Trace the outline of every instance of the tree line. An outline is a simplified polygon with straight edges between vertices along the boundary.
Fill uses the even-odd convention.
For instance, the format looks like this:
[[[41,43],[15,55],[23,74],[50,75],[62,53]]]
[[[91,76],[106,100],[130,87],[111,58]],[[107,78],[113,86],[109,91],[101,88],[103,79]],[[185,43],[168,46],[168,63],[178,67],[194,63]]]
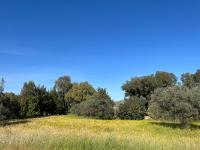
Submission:
[[[18,118],[28,118],[52,115],[61,115],[69,113],[101,119],[129,119],[138,120],[144,119],[145,116],[149,116],[154,119],[165,121],[175,121],[180,122],[183,127],[187,127],[191,121],[198,120],[200,119],[200,70],[197,70],[194,74],[188,73],[182,74],[181,78],[181,82],[178,82],[177,78],[173,73],[158,71],[154,74],[140,77],[135,77],[125,82],[121,89],[125,92],[125,98],[118,107],[104,88],[99,88],[95,89],[92,85],[87,82],[73,83],[71,80],[70,76],[63,76],[58,78],[55,82],[55,84],[51,90],[47,90],[44,86],[37,86],[33,81],[25,82],[22,88],[20,94],[8,93],[4,92],[4,79],[0,83],[0,121]]]
[[[8,93],[4,92],[4,82],[3,78],[0,84],[0,121],[19,118],[29,118],[45,116],[54,115],[63,115],[69,113],[73,113],[79,115],[89,116],[94,117],[100,119],[113,119],[114,113],[114,108],[113,110],[114,103],[111,99],[106,90],[107,89],[101,88],[95,89],[92,85],[87,82],[73,83],[71,82],[71,78],[68,76],[64,76],[59,78],[55,81],[55,84],[51,90],[47,90],[44,86],[37,86],[33,81],[25,82],[23,86],[19,95],[12,93]]]
[[[190,122],[200,120],[200,70],[198,70],[193,74],[189,73],[185,73],[181,75],[181,82],[177,82],[177,77],[173,73],[163,72],[159,71],[154,74],[146,76],[133,78],[125,83],[122,88],[125,92],[125,99],[124,103],[119,106],[118,115],[123,119],[143,119],[145,115],[147,115],[156,120],[167,121],[172,121],[179,122],[183,128],[188,127]]]

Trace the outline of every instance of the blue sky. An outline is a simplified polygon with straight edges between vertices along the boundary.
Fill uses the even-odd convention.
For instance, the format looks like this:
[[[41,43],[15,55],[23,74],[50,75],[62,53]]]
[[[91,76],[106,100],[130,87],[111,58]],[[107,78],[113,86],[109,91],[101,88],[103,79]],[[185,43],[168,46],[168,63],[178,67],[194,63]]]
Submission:
[[[49,88],[53,86],[54,82],[59,76],[66,75],[70,75],[73,81],[88,81],[96,87],[102,87],[106,88],[113,99],[118,100],[122,99],[124,95],[121,87],[124,82],[134,76],[146,75],[153,73],[158,70],[162,70],[172,72],[178,76],[182,73],[187,72],[193,72],[200,67],[200,1],[196,0],[102,0],[23,0],[8,0],[0,2],[0,77],[4,77],[6,81],[6,91],[12,91],[19,93],[22,86],[25,81],[33,80],[38,84],[43,84]]]

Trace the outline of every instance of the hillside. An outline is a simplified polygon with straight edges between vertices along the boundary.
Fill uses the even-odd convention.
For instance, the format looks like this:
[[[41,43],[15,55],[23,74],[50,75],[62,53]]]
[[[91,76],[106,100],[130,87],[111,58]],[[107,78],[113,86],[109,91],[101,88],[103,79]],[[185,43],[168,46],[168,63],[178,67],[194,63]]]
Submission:
[[[113,120],[96,120],[68,115],[66,116],[54,116],[42,118],[23,120],[20,121],[18,120],[11,122],[5,126],[0,128],[0,149],[18,149],[22,150],[29,149],[55,149],[78,150],[83,150],[88,149],[92,150],[109,149],[116,150],[147,149],[151,150],[158,149],[171,150],[175,149],[182,150],[186,149],[193,150],[197,150],[200,146],[200,123],[194,123],[190,129],[180,129],[178,125],[174,124],[165,123],[161,123],[153,121],[142,120],[142,121]]]

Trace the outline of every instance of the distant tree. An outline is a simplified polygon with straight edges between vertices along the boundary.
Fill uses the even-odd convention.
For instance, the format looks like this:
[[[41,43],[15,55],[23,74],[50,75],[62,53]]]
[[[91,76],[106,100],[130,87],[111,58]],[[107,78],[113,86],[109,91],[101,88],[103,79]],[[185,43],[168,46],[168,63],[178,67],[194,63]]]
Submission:
[[[20,116],[20,106],[19,102],[20,98],[19,95],[17,95],[11,92],[12,93],[5,93],[5,97],[7,97],[8,104],[9,106],[8,105],[10,112],[10,118],[19,118]]]
[[[38,86],[37,89],[37,95],[39,103],[38,104],[40,115],[40,116],[44,116],[53,114],[56,112],[54,112],[56,108],[53,98],[52,99],[49,93],[44,86]]]
[[[9,118],[10,111],[8,105],[8,103],[9,99],[5,96],[3,92],[4,90],[4,79],[2,79],[0,83],[0,123],[1,125],[5,122],[3,121]]]
[[[19,111],[18,96],[17,96],[13,93],[3,93],[4,87],[4,81],[3,79],[0,83],[0,90],[1,88],[0,97],[0,123],[3,124],[4,124],[5,120],[16,118],[20,117],[19,116]]]
[[[65,101],[65,94],[68,93],[69,90],[71,89],[72,85],[70,76],[62,76],[64,77],[59,77],[55,82],[55,87],[54,87],[56,91],[58,94],[58,100],[60,100],[62,104],[63,107],[61,112],[63,113],[61,114],[65,114],[67,110],[67,107]]]
[[[3,78],[2,78],[0,82],[0,94],[2,94],[4,90],[4,84],[5,82]]]
[[[80,103],[81,104],[76,104],[71,107],[70,111],[71,113],[84,116],[93,117],[97,119],[113,119],[114,115],[114,111],[113,108],[108,102],[99,100],[92,99],[92,100],[85,101]]]
[[[184,86],[191,88],[195,85],[193,78],[193,75],[189,73],[186,73],[181,75],[181,80]]]
[[[69,91],[69,92],[65,94],[65,100],[67,104],[69,109],[73,105],[81,102],[84,101],[91,99],[91,98],[96,92],[94,88],[87,82],[81,82],[80,84],[76,83],[74,83],[72,87]]]
[[[99,99],[100,100],[109,102],[113,107],[114,105],[114,103],[111,98],[108,94],[105,88],[97,88],[97,92],[94,93],[93,98],[95,99]]]
[[[39,105],[39,101],[37,93],[37,88],[34,82],[33,81],[29,81],[29,82],[24,83],[24,85],[21,91],[20,98],[21,96],[20,101],[20,106],[21,108],[20,112],[22,117],[34,117],[39,116],[40,112],[38,105]]]
[[[172,73],[165,72],[159,71],[157,71],[155,75],[156,87],[157,88],[172,86],[176,84],[177,82],[177,77]]]
[[[136,96],[138,97],[142,97],[140,96],[147,98],[148,100],[151,94],[154,90],[156,88],[156,84],[155,79],[153,75],[148,75],[150,76],[138,77],[132,78],[131,80],[126,82],[122,87],[122,88],[125,92],[125,96],[128,97]]]
[[[192,119],[193,120],[200,120],[200,86],[196,86],[196,87],[191,88],[193,89],[189,89],[191,90],[190,94],[190,98],[189,103],[192,105],[193,109],[192,114],[193,112]]]
[[[80,115],[97,118],[98,119],[113,119],[114,115],[113,103],[109,95],[108,95],[106,90],[102,88],[99,88],[97,91],[89,100],[83,101],[79,104],[74,105],[71,109],[71,113],[76,113],[74,114]]]
[[[130,98],[126,100],[121,104],[120,104],[118,109],[117,112],[117,117],[121,119],[132,120],[140,120],[144,119],[145,114],[146,110],[146,104],[147,102],[145,98],[141,97],[140,98],[138,97],[130,97]]]
[[[63,102],[59,100],[58,95],[55,89],[53,89],[49,91],[49,98],[51,99],[52,103],[52,107],[53,107],[51,111],[51,114],[63,114],[64,113],[63,108]]]
[[[158,71],[158,72],[155,73],[155,75],[151,75],[147,76],[139,77],[132,78],[131,80],[126,82],[122,87],[122,88],[125,92],[125,96],[126,98],[134,96],[141,97],[142,97],[146,98],[149,102],[151,98],[151,94],[155,91],[154,90],[158,88],[172,86],[176,84],[177,80],[175,75],[171,73]],[[148,107],[148,102],[147,105],[146,107]]]
[[[154,119],[163,120],[175,121],[179,121],[181,123],[182,127],[187,127],[191,121],[195,120],[199,118],[200,98],[200,88],[190,89],[186,87],[185,87],[173,86],[175,87],[160,88],[155,91],[151,98],[150,105],[148,111],[149,115]]]
[[[200,70],[198,70],[193,74],[188,73],[182,74],[181,79],[182,82],[184,86],[186,86],[190,88],[197,86],[200,86]]]

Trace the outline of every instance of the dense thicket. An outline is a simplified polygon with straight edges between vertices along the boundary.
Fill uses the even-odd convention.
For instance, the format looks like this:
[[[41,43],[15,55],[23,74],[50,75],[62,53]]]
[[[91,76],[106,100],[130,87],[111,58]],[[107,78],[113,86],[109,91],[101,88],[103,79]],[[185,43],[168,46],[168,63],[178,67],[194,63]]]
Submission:
[[[20,109],[18,101],[19,101],[19,97],[12,93],[3,93],[4,89],[4,80],[2,79],[0,83],[0,121],[7,120],[7,119],[11,119],[19,117],[19,109]]]
[[[78,104],[84,101],[90,100],[92,96],[96,93],[95,89],[87,82],[83,82],[79,83],[75,83],[73,84],[71,89],[66,93],[65,94],[65,101],[67,105],[68,109],[69,110],[73,105]]]
[[[141,77],[137,77],[133,78],[125,83],[122,87],[122,88],[125,92],[125,99],[126,99],[123,105],[120,106],[118,111],[117,113],[119,118],[124,119],[139,119],[144,118],[144,117],[146,114],[146,112],[145,112],[148,108],[149,103],[151,99],[151,94],[158,88],[172,86],[176,84],[177,80],[176,76],[172,73],[158,71],[154,74],[150,75]],[[139,99],[143,100],[141,98],[142,97],[146,99],[145,108],[145,110],[143,107],[143,101],[140,104]],[[143,113],[138,113],[139,110],[144,110]],[[135,101],[132,99],[136,99]]]
[[[182,124],[183,128],[187,126],[189,122],[200,119],[200,87],[195,87],[191,89],[188,88],[183,86],[184,87],[178,86],[174,86],[172,87],[162,88],[158,89],[152,94],[149,109],[148,111],[150,116],[154,119],[165,120],[176,121],[178,121]]]
[[[99,88],[96,93],[92,96],[91,96],[89,100],[83,101],[81,103],[74,105],[71,109],[71,113],[78,114],[76,115],[81,115],[90,117],[94,117],[98,119],[113,119],[114,115],[113,102],[110,97],[107,93],[105,89]]]
[[[144,119],[145,114],[146,110],[146,106],[147,100],[145,98],[141,97],[132,97],[124,101],[124,103],[120,104],[118,109],[117,112],[117,116],[119,119],[134,120],[140,120]]]
[[[20,111],[21,117],[33,117],[50,115],[55,113],[55,108],[56,108],[54,99],[46,89],[44,86],[36,86],[34,82],[32,81],[25,83],[21,91],[19,105],[20,103]]]
[[[140,97],[144,97],[149,101],[150,101],[150,97],[152,93],[153,93],[155,89],[163,87],[171,86],[176,84],[177,80],[176,76],[175,75],[171,73],[158,71],[153,75],[145,76],[141,77],[137,77],[133,78],[125,83],[122,87],[122,88],[125,92],[125,97],[130,97],[135,96]]]
[[[194,74],[188,73],[183,74],[182,73],[181,80],[183,84],[183,86],[188,86],[186,87],[191,88],[196,86],[200,86],[200,70],[197,70]]]

